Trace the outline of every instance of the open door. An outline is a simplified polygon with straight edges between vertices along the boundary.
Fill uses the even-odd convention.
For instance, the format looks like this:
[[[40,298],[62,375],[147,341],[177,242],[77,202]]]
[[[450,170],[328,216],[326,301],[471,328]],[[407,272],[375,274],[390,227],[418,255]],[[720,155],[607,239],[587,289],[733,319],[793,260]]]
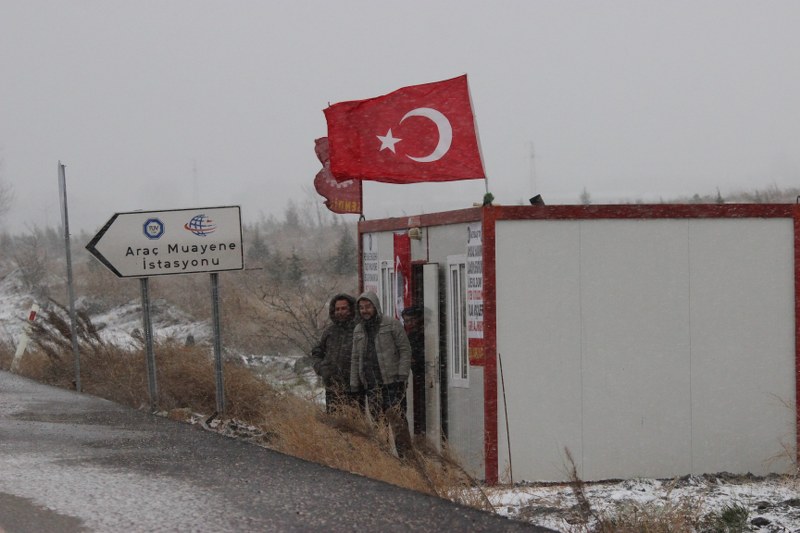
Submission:
[[[441,410],[442,403],[441,399],[442,389],[441,385],[440,350],[440,304],[439,265],[434,263],[422,264],[422,271],[423,291],[422,298],[424,309],[425,378],[425,420],[426,434],[429,441],[437,450],[441,450],[443,432]]]

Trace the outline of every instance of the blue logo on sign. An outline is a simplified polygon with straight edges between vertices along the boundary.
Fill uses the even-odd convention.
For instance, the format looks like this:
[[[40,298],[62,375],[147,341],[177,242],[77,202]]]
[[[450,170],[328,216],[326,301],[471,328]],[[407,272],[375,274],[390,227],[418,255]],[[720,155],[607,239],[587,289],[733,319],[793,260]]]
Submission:
[[[143,232],[145,236],[149,239],[154,240],[158,239],[163,235],[165,230],[163,222],[156,218],[150,218],[144,223],[143,228]]]
[[[204,214],[200,214],[195,216],[188,222],[184,225],[184,229],[189,231],[198,236],[204,237],[214,232],[218,228],[215,222]]]

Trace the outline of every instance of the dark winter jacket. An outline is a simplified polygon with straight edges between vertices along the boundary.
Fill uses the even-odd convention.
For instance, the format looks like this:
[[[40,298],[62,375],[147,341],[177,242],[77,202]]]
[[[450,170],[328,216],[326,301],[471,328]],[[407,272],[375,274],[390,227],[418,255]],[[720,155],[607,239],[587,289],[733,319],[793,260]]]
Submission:
[[[331,299],[329,307],[329,315],[331,322],[323,331],[320,341],[312,350],[311,355],[313,368],[317,374],[321,376],[327,389],[335,388],[349,391],[353,330],[356,321],[352,319],[343,323],[337,323],[334,319],[334,307],[336,301],[343,299],[349,301],[352,316],[355,316],[355,301],[352,296],[345,294],[338,294]]]
[[[410,369],[411,359],[411,350],[408,338],[400,321],[388,316],[383,315],[377,295],[372,292],[365,292],[357,300],[367,299],[372,302],[376,310],[376,333],[374,338],[375,350],[380,370],[382,384],[387,385],[391,383],[403,382],[407,381]],[[364,365],[367,352],[367,343],[368,337],[365,324],[361,320],[356,326],[353,332],[353,346],[350,376],[350,385],[353,390],[367,386],[367,379],[364,373]]]

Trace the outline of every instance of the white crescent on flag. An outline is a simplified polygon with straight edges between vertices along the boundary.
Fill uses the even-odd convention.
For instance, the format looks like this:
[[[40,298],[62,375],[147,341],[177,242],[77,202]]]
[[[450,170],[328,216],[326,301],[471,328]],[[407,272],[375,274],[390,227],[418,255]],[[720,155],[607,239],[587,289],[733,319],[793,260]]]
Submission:
[[[434,150],[429,155],[422,157],[416,157],[405,155],[410,159],[422,163],[434,162],[440,159],[449,151],[452,141],[452,127],[446,116],[440,112],[432,108],[423,107],[414,109],[406,114],[400,121],[401,124],[406,118],[414,116],[419,116],[427,118],[435,124],[438,130],[439,138],[438,143]]]

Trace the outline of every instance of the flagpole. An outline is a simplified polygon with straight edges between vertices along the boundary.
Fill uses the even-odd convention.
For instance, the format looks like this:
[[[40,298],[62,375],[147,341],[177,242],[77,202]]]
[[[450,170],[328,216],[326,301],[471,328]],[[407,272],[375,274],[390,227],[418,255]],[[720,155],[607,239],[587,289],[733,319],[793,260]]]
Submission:
[[[360,220],[365,220],[364,214],[363,193],[364,186],[363,185],[363,180],[360,184],[359,192],[360,194],[359,204],[360,210]]]
[[[482,167],[484,162],[482,148],[476,114],[474,105],[473,105],[471,92],[467,83],[467,92],[469,100],[469,103],[473,118],[473,123],[478,151]],[[484,167],[484,181],[485,185],[484,206],[492,200],[486,201],[491,193],[489,191],[488,176]]]

